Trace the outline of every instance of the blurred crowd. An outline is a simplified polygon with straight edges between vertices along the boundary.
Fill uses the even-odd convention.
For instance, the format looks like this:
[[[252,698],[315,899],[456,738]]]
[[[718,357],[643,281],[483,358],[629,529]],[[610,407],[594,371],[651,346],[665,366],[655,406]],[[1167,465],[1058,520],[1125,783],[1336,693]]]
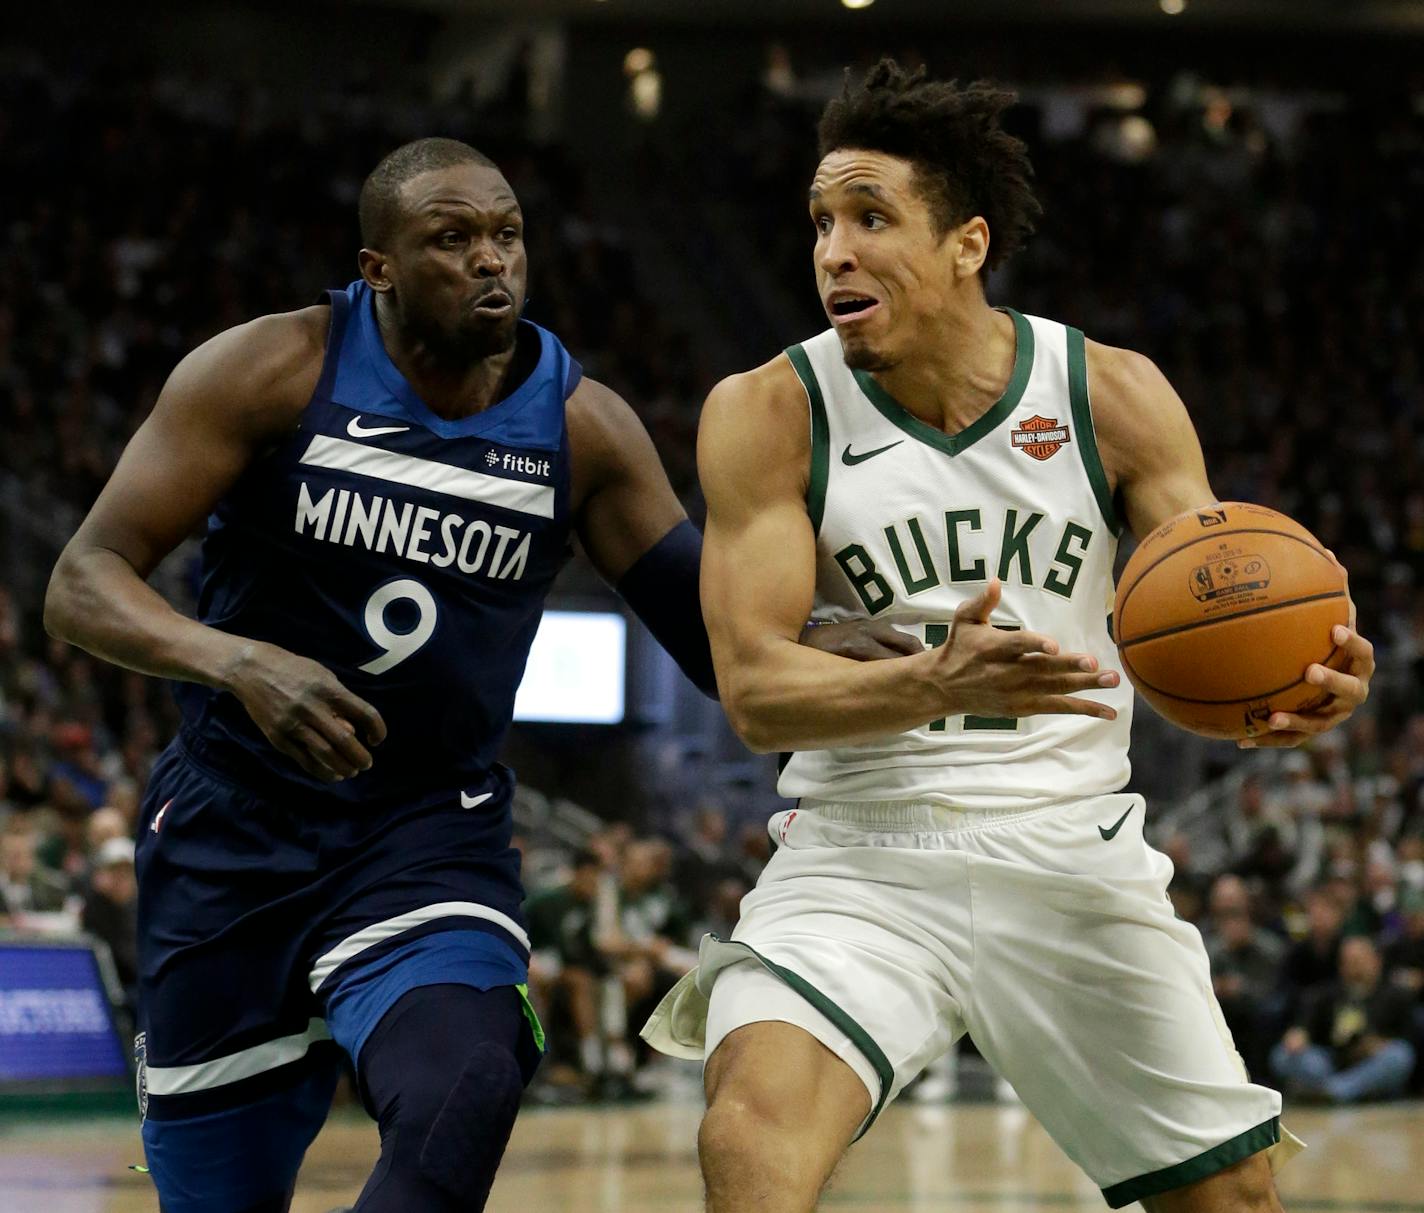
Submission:
[[[1272,504],[1310,525],[1350,568],[1363,631],[1376,641],[1381,667],[1370,712],[1308,751],[1254,758],[1226,795],[1162,842],[1178,869],[1171,891],[1180,915],[1203,930],[1224,1015],[1252,1072],[1302,1097],[1347,1101],[1415,1089],[1424,1022],[1424,742],[1424,251],[1410,220],[1424,211],[1424,111],[1350,97],[1315,101],[1161,84],[1129,106],[1101,91],[1030,92],[1012,119],[1031,140],[1047,216],[1025,255],[991,284],[992,296],[1150,353],[1194,412],[1218,495]],[[0,71],[0,382],[0,474],[35,518],[72,521],[91,501],[177,359],[214,332],[264,312],[298,307],[354,276],[356,191],[381,154],[408,137],[437,132],[466,137],[502,163],[529,217],[531,316],[555,329],[589,370],[642,410],[683,498],[696,503],[691,437],[707,377],[689,335],[670,330],[638,272],[623,211],[589,188],[589,165],[555,145],[509,144],[468,109],[374,96],[313,97],[296,123],[251,90],[129,71],[73,75],[25,58]],[[134,981],[132,832],[148,769],[177,722],[167,690],[44,638],[34,569],[19,567],[12,528],[0,524],[0,929],[86,930],[107,943],[123,985]],[[635,1025],[692,961],[702,932],[728,933],[771,848],[764,829],[706,806],[654,837],[612,824],[576,850],[525,839],[534,959],[530,987],[554,1033],[548,1088],[572,1098],[639,1094]],[[733,128],[709,114],[704,130],[660,153],[669,188],[717,189],[756,241],[760,260],[737,267],[751,296],[772,276],[808,305],[786,323],[788,341],[819,328],[809,266],[811,229],[800,208],[815,151],[811,131],[827,78],[798,73],[781,50]]]

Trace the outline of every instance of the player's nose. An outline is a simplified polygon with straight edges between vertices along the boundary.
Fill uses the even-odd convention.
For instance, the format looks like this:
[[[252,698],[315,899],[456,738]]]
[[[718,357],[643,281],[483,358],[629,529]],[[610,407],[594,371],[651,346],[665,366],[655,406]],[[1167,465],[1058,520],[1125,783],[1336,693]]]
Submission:
[[[497,276],[503,274],[505,267],[504,260],[495,242],[488,240],[473,242],[470,255],[472,271],[479,277]]]
[[[827,235],[823,237],[818,252],[819,266],[823,272],[834,276],[858,268],[858,259],[853,235],[845,224],[835,224]]]

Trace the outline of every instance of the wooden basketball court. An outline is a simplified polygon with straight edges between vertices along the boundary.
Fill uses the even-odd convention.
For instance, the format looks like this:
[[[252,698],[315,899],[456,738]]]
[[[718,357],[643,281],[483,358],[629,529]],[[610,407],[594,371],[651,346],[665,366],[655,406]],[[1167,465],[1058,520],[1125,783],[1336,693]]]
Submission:
[[[871,1135],[851,1152],[821,1206],[870,1213],[992,1213],[1107,1209],[1094,1187],[1079,1174],[1020,1105],[892,1106]],[[628,1108],[529,1109],[522,1116],[488,1211],[495,1213],[701,1213],[694,1143],[700,1105],[683,1101]],[[1290,1213],[1424,1213],[1424,1106],[1416,1103],[1334,1111],[1310,1109],[1289,1114],[1288,1122],[1312,1147],[1285,1170],[1280,1188]],[[141,1158],[136,1122],[112,1118],[85,1121],[35,1120],[0,1125],[0,1211],[10,1213],[154,1213],[158,1206],[149,1179],[127,1168]],[[293,1213],[324,1213],[353,1199],[376,1154],[376,1129],[357,1112],[344,1110],[335,1116],[309,1152]]]

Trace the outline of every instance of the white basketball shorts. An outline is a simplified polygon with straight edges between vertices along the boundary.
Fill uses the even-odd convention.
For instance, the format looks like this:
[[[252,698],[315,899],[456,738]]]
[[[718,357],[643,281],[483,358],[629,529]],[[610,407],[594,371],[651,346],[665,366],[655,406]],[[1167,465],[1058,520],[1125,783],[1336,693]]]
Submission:
[[[1173,866],[1143,838],[1143,800],[1120,793],[1021,813],[970,813],[906,802],[840,804],[808,800],[773,817],[768,827],[780,846],[746,899],[731,941],[705,937],[697,966],[657,1008],[642,1035],[663,1052],[706,1060],[728,1033],[751,1022],[782,1021],[802,1027],[851,1066],[867,1086],[871,1109],[861,1133],[911,1079],[966,1032],[1065,1152],[1099,1185],[1112,1208],[1194,1182],[1265,1149],[1275,1169],[1303,1145],[1279,1126],[1280,1095],[1249,1081],[1213,994],[1206,952],[1197,929],[1176,917],[1165,892]]]

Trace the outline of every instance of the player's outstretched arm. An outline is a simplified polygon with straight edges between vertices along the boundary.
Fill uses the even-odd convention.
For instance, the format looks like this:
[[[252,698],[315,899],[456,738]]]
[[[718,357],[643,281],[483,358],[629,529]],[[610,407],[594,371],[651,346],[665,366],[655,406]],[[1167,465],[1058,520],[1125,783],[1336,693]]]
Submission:
[[[346,690],[324,666],[279,648],[209,628],[175,611],[145,580],[181,539],[194,532],[246,467],[295,423],[315,387],[328,320],[324,307],[302,312],[262,318],[217,336],[185,358],[170,376],[153,411],[131,440],[108,484],[61,555],[51,577],[45,605],[45,627],[53,635],[114,663],[148,674],[218,686],[235,693],[273,744],[317,777],[339,780],[371,765],[367,745],[384,738],[384,726],[374,708]]]
[[[958,611],[948,644],[896,660],[863,664],[801,646],[797,641],[813,604],[816,562],[814,535],[805,502],[809,465],[809,436],[804,393],[784,357],[756,371],[723,381],[706,401],[699,436],[699,470],[708,509],[702,568],[702,599],[723,703],[735,730],[755,750],[823,748],[902,732],[943,716],[964,713],[1019,716],[1045,712],[1069,712],[1111,717],[1111,709],[1072,694],[1117,681],[1117,674],[1099,674],[1091,656],[1059,654],[1055,641],[1031,632],[1001,632],[988,622],[999,593],[997,581]]]
[[[1087,341],[1086,354],[1096,430],[1107,476],[1116,487],[1133,533],[1143,537],[1177,514],[1214,501],[1198,438],[1183,402],[1157,367],[1148,358],[1133,352]],[[1272,733],[1238,743],[1244,748],[1294,746],[1346,720],[1366,700],[1375,663],[1372,644],[1355,630],[1355,607],[1351,601],[1349,627],[1335,627],[1331,641],[1345,651],[1350,661],[1342,671],[1313,663],[1304,677],[1328,696],[1316,710],[1296,714],[1276,712],[1268,722]]]

